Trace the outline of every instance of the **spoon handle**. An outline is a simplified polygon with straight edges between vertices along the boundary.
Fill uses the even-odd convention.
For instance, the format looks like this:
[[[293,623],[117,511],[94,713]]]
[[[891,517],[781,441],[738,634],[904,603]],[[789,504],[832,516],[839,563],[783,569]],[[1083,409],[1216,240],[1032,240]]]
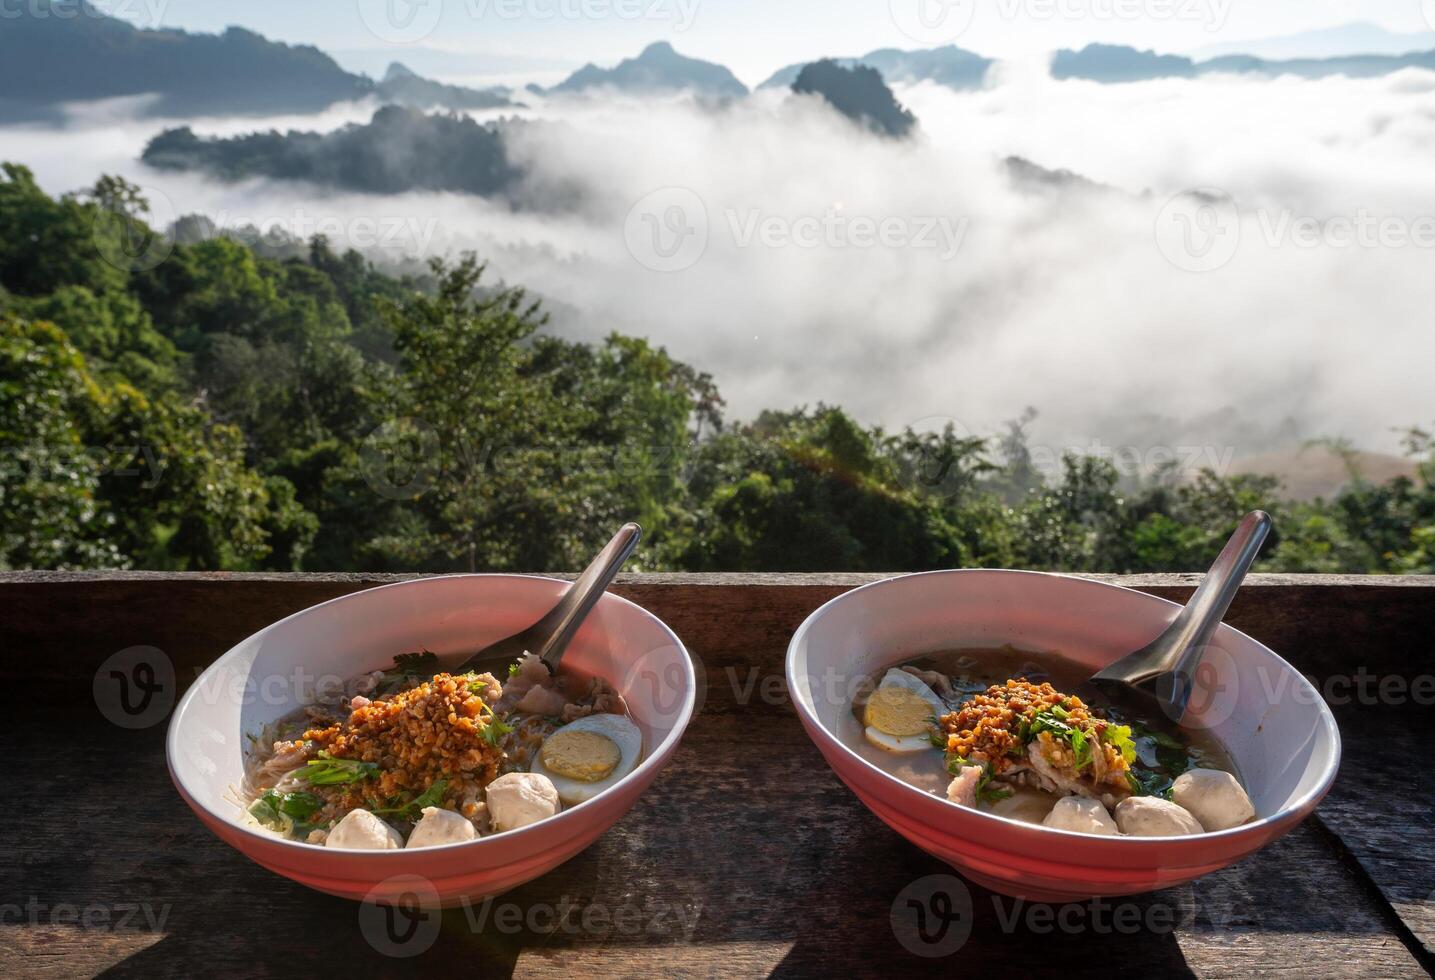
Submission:
[[[1271,528],[1272,520],[1264,511],[1254,511],[1243,519],[1176,620],[1156,642],[1166,662],[1159,665],[1162,671],[1174,674],[1174,684],[1171,693],[1159,692],[1177,719],[1183,714],[1191,693],[1195,674],[1205,647],[1222,621]]]
[[[1092,677],[1092,681],[1122,686],[1154,685],[1153,693],[1168,716],[1178,723],[1184,714],[1192,692],[1195,675],[1206,646],[1222,620],[1272,526],[1271,516],[1262,511],[1253,511],[1243,519],[1186,605],[1167,628],[1147,646],[1110,665]]]
[[[545,641],[534,651],[548,667],[551,673],[556,673],[560,658],[588,614],[636,547],[641,537],[641,527],[634,522],[623,526],[568,589],[554,608],[528,631],[530,635],[546,637]]]

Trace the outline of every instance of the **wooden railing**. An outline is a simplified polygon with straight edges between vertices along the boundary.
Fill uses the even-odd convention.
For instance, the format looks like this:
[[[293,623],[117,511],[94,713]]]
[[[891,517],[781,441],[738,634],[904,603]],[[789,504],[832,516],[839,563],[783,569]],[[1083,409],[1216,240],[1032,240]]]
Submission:
[[[841,786],[809,744],[782,692],[783,657],[790,634],[814,607],[849,588],[883,576],[837,574],[623,575],[614,588],[668,622],[699,659],[707,681],[705,702],[673,764],[617,827],[580,857],[501,900],[523,912],[577,903],[576,929],[548,928],[531,914],[512,930],[472,909],[446,913],[443,932],[421,961],[426,969],[641,975],[891,972],[928,965],[895,940],[890,921],[894,899],[913,881],[948,870],[886,829]],[[120,649],[141,645],[162,649],[182,686],[239,639],[288,614],[325,599],[410,576],[0,572],[0,670],[7,680],[6,770],[0,815],[11,834],[0,864],[0,974],[76,976],[116,966],[126,973],[394,971],[402,967],[367,944],[351,904],[317,895],[256,867],[205,832],[168,786],[161,719],[137,731],[116,727],[97,707],[92,686],[98,666]],[[1101,909],[1080,909],[1049,929],[1026,907],[974,887],[973,935],[953,959],[931,963],[943,973],[981,969],[1033,973],[1057,964],[1151,972],[1412,975],[1435,965],[1435,675],[1435,577],[1265,576],[1251,578],[1226,620],[1272,647],[1309,676],[1332,703],[1345,738],[1342,772],[1328,800],[1301,829],[1246,861],[1183,888],[1130,900],[1135,930],[1100,921]],[[1179,601],[1190,594],[1196,575],[1099,577]]]

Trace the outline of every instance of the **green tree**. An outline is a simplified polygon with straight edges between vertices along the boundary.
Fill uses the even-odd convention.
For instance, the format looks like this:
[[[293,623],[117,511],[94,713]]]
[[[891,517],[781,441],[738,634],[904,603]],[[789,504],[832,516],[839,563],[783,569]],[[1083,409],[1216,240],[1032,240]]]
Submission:
[[[71,568],[124,567],[129,559],[112,538],[113,515],[100,496],[101,463],[88,451],[86,428],[101,412],[100,393],[86,371],[83,358],[56,327],[0,316],[0,568]]]
[[[295,565],[314,529],[279,479],[268,481],[244,465],[242,435],[231,426],[211,425],[199,409],[152,401],[128,383],[106,381],[90,371],[83,355],[56,326],[4,317],[0,324],[0,446],[5,452],[4,484],[0,489],[0,560],[13,567],[121,567],[135,561],[147,567],[204,569],[258,567],[276,553],[269,540],[282,531],[286,551],[278,557],[287,566]]]

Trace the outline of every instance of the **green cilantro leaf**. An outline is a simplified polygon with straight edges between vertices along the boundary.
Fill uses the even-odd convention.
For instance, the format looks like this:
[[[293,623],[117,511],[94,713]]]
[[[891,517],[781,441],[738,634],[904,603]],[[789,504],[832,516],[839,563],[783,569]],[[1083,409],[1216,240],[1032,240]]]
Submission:
[[[323,802],[313,794],[301,791],[284,794],[280,801],[278,808],[281,812],[297,821],[305,821],[323,807]]]
[[[497,747],[505,736],[513,731],[513,727],[495,715],[489,717],[487,724],[481,730],[480,734],[488,745]]]
[[[425,808],[441,805],[447,786],[447,781],[441,778],[436,780],[422,793],[416,796],[410,801],[393,806],[379,808],[371,807],[371,812],[378,814],[394,814],[403,819],[417,820]]]
[[[1135,762],[1137,757],[1136,747],[1130,726],[1108,724],[1102,734],[1103,740],[1117,749],[1121,754],[1128,766]]]
[[[301,791],[282,794],[270,788],[250,805],[249,812],[256,820],[286,835],[304,837],[316,826],[306,821],[323,806],[323,802],[311,793]]]
[[[422,681],[430,679],[440,668],[437,656],[428,650],[395,655],[394,660],[394,667],[384,672],[384,678],[380,685],[380,691],[391,692],[400,688],[410,681]]]
[[[1148,770],[1134,768],[1127,771],[1127,778],[1133,795],[1140,796],[1151,796],[1166,799],[1170,799],[1173,780],[1159,773]]]

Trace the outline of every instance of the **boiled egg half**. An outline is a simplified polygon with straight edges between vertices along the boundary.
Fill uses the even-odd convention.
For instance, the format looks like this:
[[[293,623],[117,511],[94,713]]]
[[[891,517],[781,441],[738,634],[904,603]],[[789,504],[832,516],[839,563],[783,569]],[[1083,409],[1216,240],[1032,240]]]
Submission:
[[[627,716],[610,713],[598,713],[579,718],[549,735],[531,763],[531,771],[549,777],[563,804],[573,805],[589,799],[613,785],[635,769],[642,754],[642,734]]]
[[[935,720],[950,710],[935,692],[925,683],[908,672],[894,668],[887,671],[863,708],[864,735],[870,743],[889,752],[907,754],[935,750],[932,737],[938,730]]]

